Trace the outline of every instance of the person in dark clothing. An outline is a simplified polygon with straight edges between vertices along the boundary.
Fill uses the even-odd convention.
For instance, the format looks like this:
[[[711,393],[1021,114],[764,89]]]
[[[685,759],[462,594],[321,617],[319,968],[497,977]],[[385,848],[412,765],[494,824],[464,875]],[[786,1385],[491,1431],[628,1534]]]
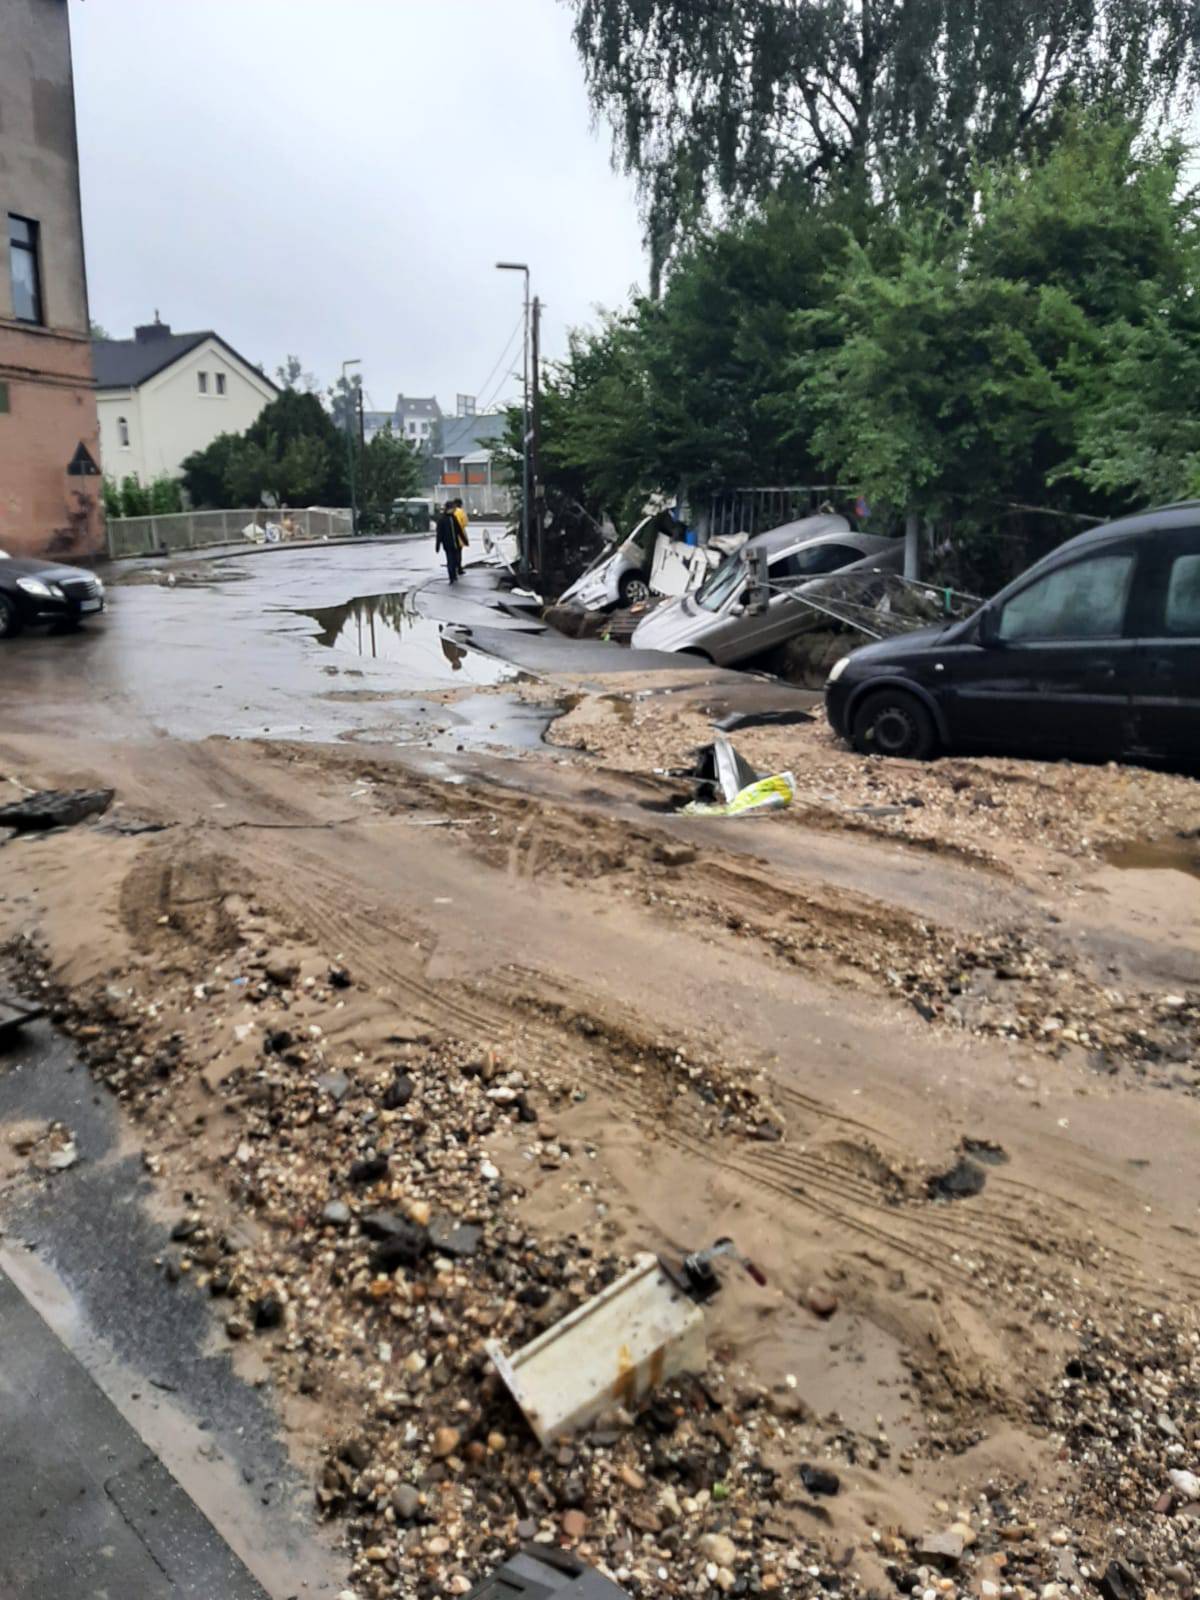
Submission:
[[[448,504],[443,507],[436,524],[435,548],[444,554],[447,566],[448,580],[452,586],[456,581],[461,567],[461,548],[459,540],[459,526],[451,508]]]

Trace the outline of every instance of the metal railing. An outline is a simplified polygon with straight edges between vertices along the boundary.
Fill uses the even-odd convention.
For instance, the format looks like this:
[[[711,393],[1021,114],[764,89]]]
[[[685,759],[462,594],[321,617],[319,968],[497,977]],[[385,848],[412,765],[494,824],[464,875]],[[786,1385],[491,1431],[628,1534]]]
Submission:
[[[260,508],[200,511],[126,518],[110,518],[107,523],[109,556],[115,558],[171,553],[235,543],[257,544],[350,537],[353,529],[350,509],[322,508],[275,510]]]
[[[506,517],[513,513],[515,502],[514,492],[508,487],[500,484],[482,485],[452,485],[438,484],[433,489],[432,496],[438,506],[456,498],[462,498],[468,517]]]
[[[842,511],[845,501],[853,499],[853,491],[838,485],[791,485],[734,488],[712,494],[707,507],[696,510],[696,520],[703,534],[709,537],[740,532],[759,533],[814,514],[827,504]]]

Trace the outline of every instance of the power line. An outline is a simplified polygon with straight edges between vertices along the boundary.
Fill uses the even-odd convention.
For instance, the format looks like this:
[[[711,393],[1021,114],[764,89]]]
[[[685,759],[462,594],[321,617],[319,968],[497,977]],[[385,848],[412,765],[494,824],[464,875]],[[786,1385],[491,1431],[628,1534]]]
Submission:
[[[485,380],[476,390],[476,395],[482,395],[488,390],[488,386],[509,355],[513,345],[523,325],[525,313],[522,309],[501,353]],[[490,398],[494,399],[495,395],[507,380],[510,375],[506,373]],[[484,404],[479,406],[480,410],[486,411],[488,405]]]

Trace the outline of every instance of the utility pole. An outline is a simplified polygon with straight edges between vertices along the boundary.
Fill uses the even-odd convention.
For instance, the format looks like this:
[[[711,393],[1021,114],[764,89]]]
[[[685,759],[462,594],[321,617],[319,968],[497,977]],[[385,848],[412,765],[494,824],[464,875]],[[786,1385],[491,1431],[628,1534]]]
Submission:
[[[916,580],[920,579],[920,543],[919,539],[920,523],[918,513],[910,512],[906,515],[905,528],[904,575],[907,579]]]
[[[530,552],[530,397],[529,382],[530,328],[530,272],[527,264],[512,262],[497,262],[496,270],[517,271],[524,274],[523,400],[522,413],[523,436],[522,441],[522,521],[520,550],[518,569],[528,571]]]
[[[348,472],[352,518],[352,535],[358,536],[358,514],[355,469],[355,455],[353,426],[354,404],[352,393],[348,393],[347,368],[361,365],[361,358],[351,358],[342,362],[343,400],[346,406],[345,426],[347,441]]]
[[[544,516],[543,493],[540,471],[540,383],[539,359],[541,303],[539,297],[533,297],[531,318],[531,409],[528,424],[530,435],[529,466],[529,490],[533,503],[533,514],[536,518],[537,536],[537,572],[540,581],[544,572]]]

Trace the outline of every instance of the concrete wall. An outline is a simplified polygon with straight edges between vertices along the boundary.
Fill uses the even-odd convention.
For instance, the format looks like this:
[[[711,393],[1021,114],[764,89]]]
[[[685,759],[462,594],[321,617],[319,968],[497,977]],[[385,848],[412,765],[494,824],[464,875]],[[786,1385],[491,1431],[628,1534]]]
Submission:
[[[0,383],[8,389],[0,392],[0,548],[16,553],[89,554],[104,542],[98,478],[68,476],[66,469],[81,442],[98,462],[99,440],[92,376],[80,203],[67,0],[3,0],[0,53]],[[14,318],[8,235],[9,212],[38,222],[43,325],[19,322]]]
[[[135,473],[145,485],[159,475],[178,476],[185,457],[206,446],[221,433],[240,433],[251,425],[276,392],[264,379],[215,340],[206,341],[134,390],[103,390],[98,394],[101,458],[104,472],[118,480]],[[127,448],[120,444],[119,418],[127,419],[130,441]],[[217,374],[225,376],[226,395],[217,394]],[[207,374],[207,393],[199,390],[198,373]]]

